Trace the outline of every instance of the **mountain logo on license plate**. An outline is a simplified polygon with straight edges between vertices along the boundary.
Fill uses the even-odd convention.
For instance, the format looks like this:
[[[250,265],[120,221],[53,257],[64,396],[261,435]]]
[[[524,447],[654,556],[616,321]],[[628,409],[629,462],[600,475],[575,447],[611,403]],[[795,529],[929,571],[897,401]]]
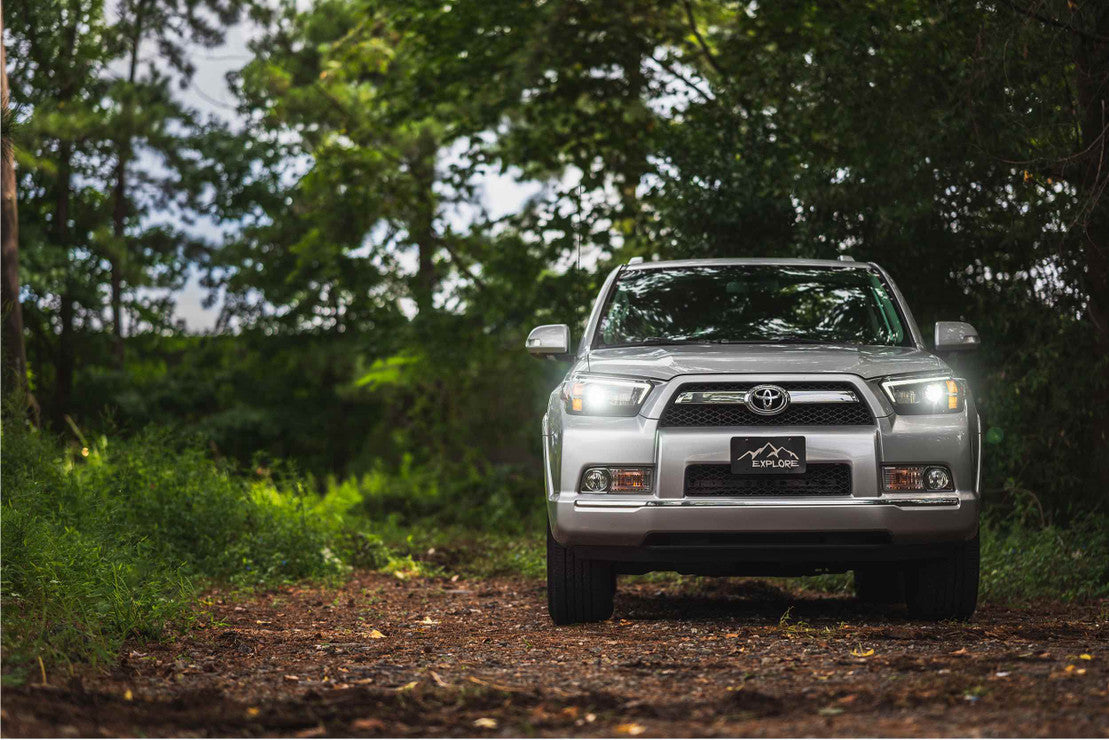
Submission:
[[[731,441],[731,465],[733,474],[797,474],[804,473],[806,468],[805,437],[733,437]]]

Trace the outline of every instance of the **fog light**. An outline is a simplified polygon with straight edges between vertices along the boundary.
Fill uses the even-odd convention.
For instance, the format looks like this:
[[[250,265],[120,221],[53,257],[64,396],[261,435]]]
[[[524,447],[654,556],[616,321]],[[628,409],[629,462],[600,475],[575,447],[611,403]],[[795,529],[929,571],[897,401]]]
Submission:
[[[602,468],[591,468],[586,471],[583,477],[583,490],[592,493],[599,493],[607,491],[611,482],[611,478],[607,470]]]
[[[926,489],[934,491],[950,490],[951,485],[951,479],[947,469],[940,467],[931,467],[926,470],[924,478]]]
[[[582,493],[635,493],[648,492],[652,491],[653,475],[653,469],[649,467],[595,467],[586,469],[582,477],[581,487]]]

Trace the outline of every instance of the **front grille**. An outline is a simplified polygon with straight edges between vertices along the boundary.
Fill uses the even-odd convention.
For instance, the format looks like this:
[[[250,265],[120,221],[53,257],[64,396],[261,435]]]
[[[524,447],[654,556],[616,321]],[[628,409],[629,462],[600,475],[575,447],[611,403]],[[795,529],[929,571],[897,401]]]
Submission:
[[[697,464],[687,466],[685,471],[684,496],[833,496],[850,495],[852,487],[851,467],[847,464],[833,463],[809,463],[805,473],[797,475],[737,475],[732,473],[730,464]]]
[[[689,383],[679,387],[660,418],[659,427],[779,426],[845,426],[872,425],[874,420],[866,404],[861,400],[854,403],[792,404],[780,414],[769,416],[754,414],[743,404],[676,404],[675,400],[682,392],[703,391],[745,391],[758,384],[757,383]],[[845,390],[859,393],[851,384],[840,382],[786,382],[775,384],[787,390]]]

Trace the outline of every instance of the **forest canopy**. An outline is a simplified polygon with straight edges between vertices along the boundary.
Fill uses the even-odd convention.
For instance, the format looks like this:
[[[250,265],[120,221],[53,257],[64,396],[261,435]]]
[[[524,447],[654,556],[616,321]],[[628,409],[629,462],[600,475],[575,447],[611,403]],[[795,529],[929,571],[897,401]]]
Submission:
[[[132,433],[154,424],[200,437],[214,454],[247,464],[283,459],[318,477],[418,471],[471,492],[494,486],[514,500],[540,495],[538,419],[561,369],[530,361],[520,349],[531,325],[550,322],[579,326],[607,269],[630,258],[785,256],[876,260],[898,281],[920,323],[966,319],[982,333],[983,351],[961,365],[980,401],[987,442],[985,490],[997,502],[1031,497],[1059,516],[1104,504],[1109,486],[1109,161],[1109,6],[1072,0],[808,2],[512,0],[320,0],[310,3],[233,0],[8,0],[3,7],[9,102],[3,124],[15,171],[5,182],[4,384],[27,382],[34,415],[61,436],[78,429]],[[256,30],[240,69],[230,74],[234,115],[213,117],[185,103],[196,51],[218,49],[232,26],[243,23]],[[191,275],[199,275],[220,315],[211,332],[189,333],[174,312],[174,300]],[[534,195],[507,215],[490,209],[482,185],[493,175],[539,184]]]

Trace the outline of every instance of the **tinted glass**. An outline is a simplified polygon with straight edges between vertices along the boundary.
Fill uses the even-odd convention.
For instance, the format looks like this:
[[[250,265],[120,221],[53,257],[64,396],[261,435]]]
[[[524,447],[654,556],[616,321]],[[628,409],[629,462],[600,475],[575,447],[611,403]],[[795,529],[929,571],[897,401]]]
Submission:
[[[891,298],[877,272],[864,268],[827,268],[745,265],[741,266],[703,266],[686,268],[630,270],[621,275],[600,323],[597,341],[598,346],[709,342],[732,343],[781,342],[844,343],[866,345],[906,345],[907,335]]]

